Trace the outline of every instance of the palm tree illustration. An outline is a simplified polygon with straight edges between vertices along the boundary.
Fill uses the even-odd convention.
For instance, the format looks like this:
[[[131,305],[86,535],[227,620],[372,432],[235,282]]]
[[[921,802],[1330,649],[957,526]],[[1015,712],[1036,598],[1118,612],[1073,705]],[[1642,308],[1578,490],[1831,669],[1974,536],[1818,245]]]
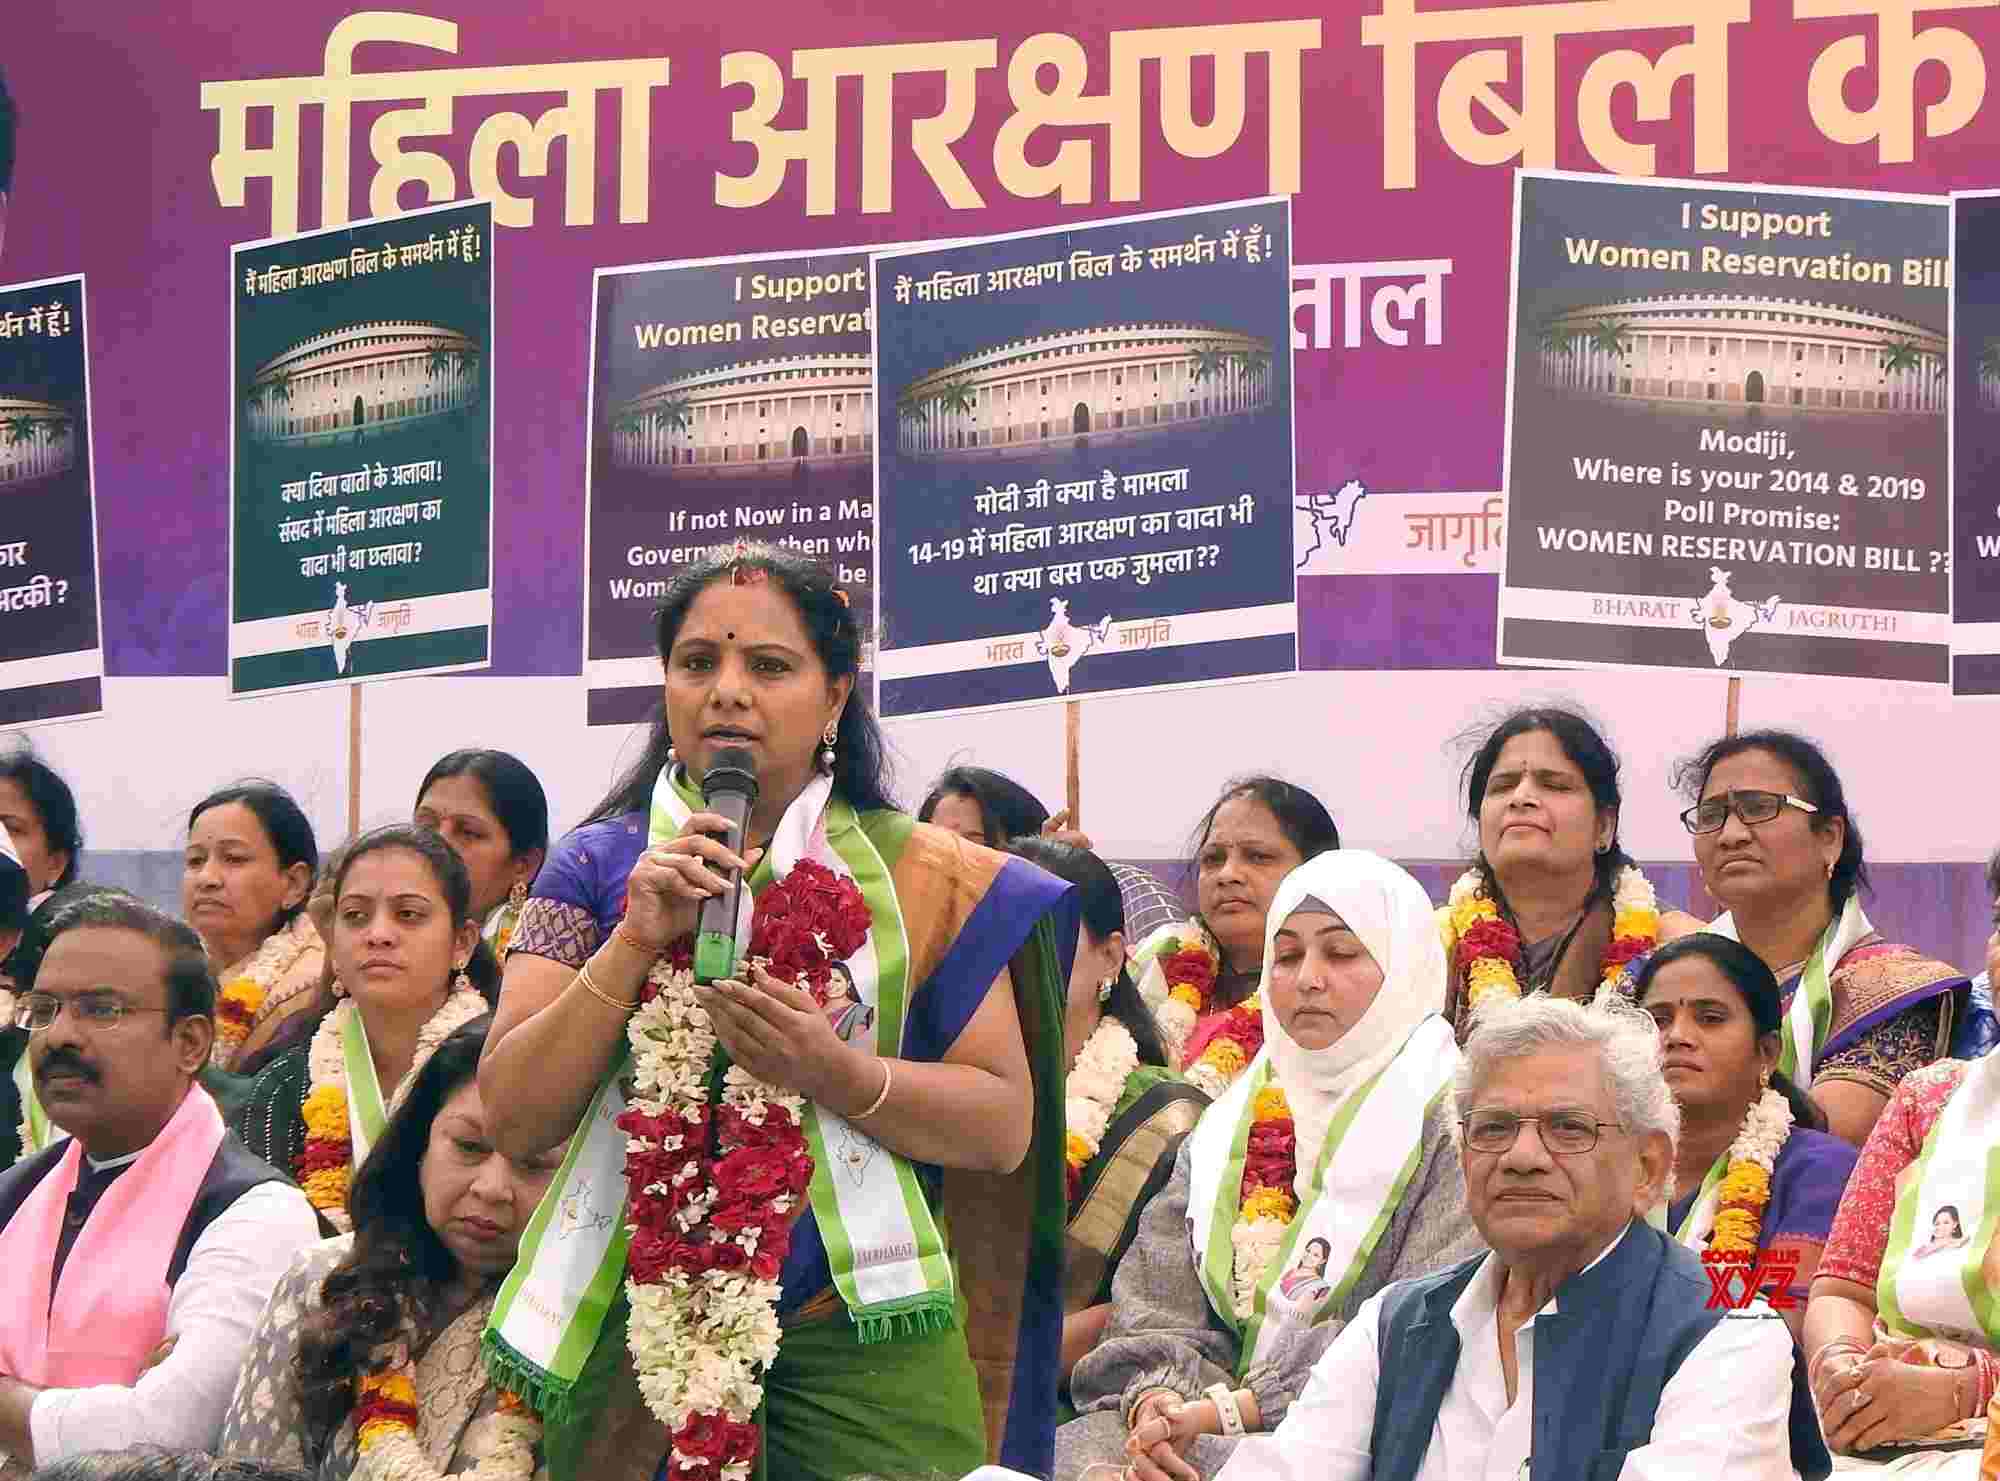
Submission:
[[[968,378],[954,377],[941,385],[934,394],[942,416],[969,416],[973,413],[975,404],[972,384]],[[964,445],[964,433],[962,429],[957,432],[960,447]]]
[[[666,433],[668,446],[672,447],[675,437],[688,431],[691,427],[691,403],[683,398],[671,398],[655,408],[651,416],[652,425]]]
[[[1883,378],[1920,366],[1923,358],[1914,342],[1907,340],[1896,340],[1889,345],[1882,363]]]
[[[1207,344],[1195,348],[1192,352],[1193,367],[1190,378],[1191,382],[1212,381],[1220,383],[1226,371],[1230,358],[1229,352],[1219,344]],[[1214,410],[1214,398],[1212,394],[1205,403],[1204,410]]]
[[[1247,385],[1254,390],[1262,386],[1271,364],[1270,352],[1259,346],[1251,349],[1239,357],[1245,372]]]

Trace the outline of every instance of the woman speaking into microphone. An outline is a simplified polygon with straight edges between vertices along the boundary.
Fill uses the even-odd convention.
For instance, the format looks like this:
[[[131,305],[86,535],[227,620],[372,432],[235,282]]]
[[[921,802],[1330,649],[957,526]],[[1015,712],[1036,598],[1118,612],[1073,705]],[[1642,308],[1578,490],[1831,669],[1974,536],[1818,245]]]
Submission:
[[[516,930],[479,1085],[498,1145],[525,1159],[571,1138],[567,1155],[496,1305],[487,1348],[498,1377],[543,1417],[552,1476],[652,1478],[671,1451],[672,1475],[698,1481],[755,1454],[757,1474],[802,1478],[970,1470],[989,1458],[1045,1473],[1052,1457],[1064,1205],[1061,1020],[1077,908],[1071,888],[1030,865],[909,819],[886,795],[880,730],[856,686],[863,639],[846,597],[817,564],[788,551],[742,544],[675,577],[656,619],[665,701],[644,756],[591,817],[553,849]],[[735,975],[697,983],[693,938],[705,903],[731,894],[742,875]],[[703,778],[723,751],[746,753],[757,784],[741,843],[703,799]],[[843,1042],[825,1007],[836,962],[874,1022]]]

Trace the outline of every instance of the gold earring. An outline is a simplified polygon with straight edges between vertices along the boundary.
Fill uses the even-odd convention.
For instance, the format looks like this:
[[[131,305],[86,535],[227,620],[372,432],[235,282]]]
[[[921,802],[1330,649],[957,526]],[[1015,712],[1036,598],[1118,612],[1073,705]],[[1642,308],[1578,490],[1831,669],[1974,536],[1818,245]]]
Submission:
[[[835,760],[834,746],[837,740],[837,717],[828,721],[822,733],[822,749],[818,758],[821,770],[829,775],[833,772]]]
[[[528,896],[528,884],[524,878],[517,878],[509,892],[509,905],[518,911],[525,903]]]
[[[455,964],[455,975],[452,985],[454,992],[467,992],[473,990],[473,986],[466,971],[466,963]]]
[[[1772,1075],[1770,1068],[1765,1068],[1760,1073],[1760,1091],[1768,1090],[1770,1086]]]

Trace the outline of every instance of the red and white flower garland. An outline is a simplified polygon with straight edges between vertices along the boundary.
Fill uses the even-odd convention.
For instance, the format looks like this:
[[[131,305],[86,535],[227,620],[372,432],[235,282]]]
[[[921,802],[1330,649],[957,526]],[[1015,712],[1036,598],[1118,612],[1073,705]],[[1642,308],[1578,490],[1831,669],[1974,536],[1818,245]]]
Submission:
[[[1170,934],[1146,962],[1139,986],[1141,996],[1154,1015],[1171,1064],[1181,1065],[1199,1018],[1209,1012],[1221,964],[1219,948],[1198,924],[1184,922],[1160,929]]]
[[[627,1136],[629,1341],[643,1397],[671,1435],[671,1475],[678,1481],[748,1481],[761,1439],[754,1417],[763,1396],[762,1378],[778,1355],[780,1275],[814,1169],[803,1128],[804,1100],[753,1078],[724,1056],[695,990],[689,941],[683,940],[654,966],[627,1030],[635,1061],[632,1099],[618,1123]],[[807,989],[823,1006],[832,963],[852,955],[867,938],[871,916],[857,886],[812,860],[802,860],[756,898],[749,955],[779,979]]]

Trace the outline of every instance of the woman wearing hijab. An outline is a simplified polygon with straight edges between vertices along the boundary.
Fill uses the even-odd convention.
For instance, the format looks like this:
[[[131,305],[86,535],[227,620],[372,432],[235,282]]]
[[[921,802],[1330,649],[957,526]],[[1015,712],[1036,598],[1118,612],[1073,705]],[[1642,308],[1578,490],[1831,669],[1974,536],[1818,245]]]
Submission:
[[[1073,1481],[1093,1466],[1131,1467],[1139,1481],[1213,1471],[1227,1459],[1237,1436],[1274,1429],[1320,1354],[1368,1296],[1391,1282],[1434,1271],[1477,1252],[1445,1093],[1460,1057],[1444,1010],[1446,965],[1433,914],[1422,888],[1397,866],[1367,851],[1334,851],[1312,858],[1285,876],[1268,912],[1261,979],[1264,1048],[1184,1143],[1166,1190],[1149,1205],[1113,1283],[1112,1312],[1103,1343],[1074,1368],[1072,1392],[1080,1417],[1058,1430],[1055,1475]],[[1324,1243],[1322,1278],[1284,1290],[1283,1275]]]

